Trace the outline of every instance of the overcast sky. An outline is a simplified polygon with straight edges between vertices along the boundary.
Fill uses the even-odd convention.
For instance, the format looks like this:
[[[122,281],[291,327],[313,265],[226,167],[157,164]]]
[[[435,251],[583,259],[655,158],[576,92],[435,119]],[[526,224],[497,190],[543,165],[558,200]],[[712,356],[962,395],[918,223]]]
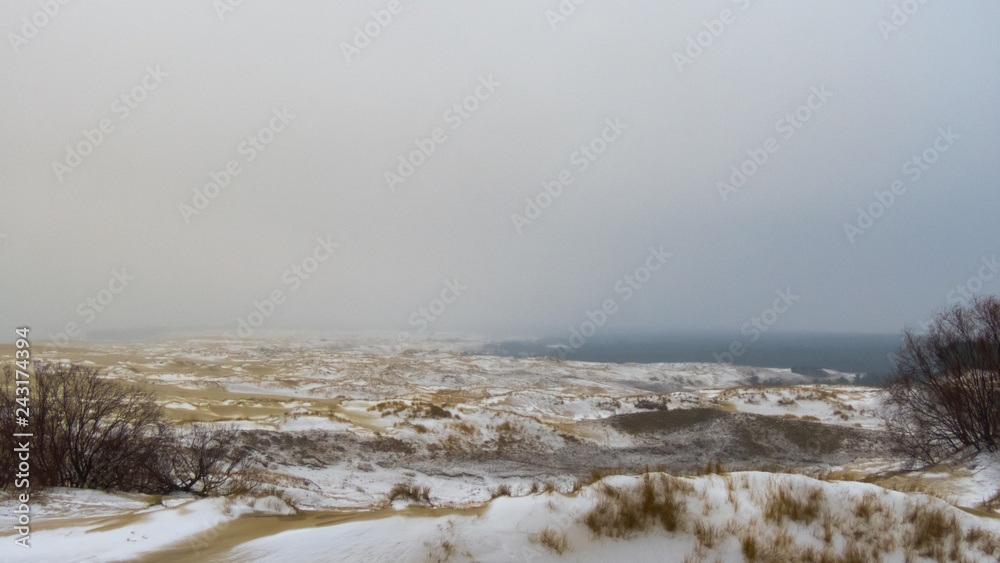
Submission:
[[[995,1],[903,3],[846,1],[573,2],[556,0],[344,2],[248,0],[231,10],[211,0],[47,2],[7,0],[0,5],[0,206],[0,316],[6,329],[30,325],[36,338],[59,334],[72,322],[84,333],[145,328],[234,330],[257,309],[261,328],[455,330],[501,335],[564,335],[607,304],[606,330],[736,330],[765,313],[774,330],[892,333],[961,298],[957,285],[979,293],[1000,293],[1000,275],[987,265],[1000,253],[1000,43],[996,38],[1000,7]],[[790,307],[777,292],[791,292]]]

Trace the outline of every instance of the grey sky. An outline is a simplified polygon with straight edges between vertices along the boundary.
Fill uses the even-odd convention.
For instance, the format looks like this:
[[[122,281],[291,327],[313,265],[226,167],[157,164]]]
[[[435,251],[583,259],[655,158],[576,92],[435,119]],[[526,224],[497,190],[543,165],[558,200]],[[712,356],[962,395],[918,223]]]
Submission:
[[[231,330],[275,290],[284,292],[265,328],[344,328],[419,329],[409,320],[455,280],[464,287],[429,329],[504,334],[564,334],[610,298],[619,308],[607,322],[617,329],[717,329],[734,331],[772,305],[776,291],[790,289],[801,298],[776,321],[779,330],[894,332],[943,306],[959,283],[988,294],[1000,291],[1000,278],[983,265],[1000,252],[1000,140],[1000,43],[995,39],[1000,7],[995,1],[897,3],[917,10],[894,32],[879,27],[893,16],[892,2],[617,2],[588,0],[553,30],[545,11],[558,9],[558,0],[483,2],[401,1],[392,21],[348,62],[342,46],[391,2],[247,1],[221,18],[209,0],[69,2],[26,42],[13,38],[41,8],[37,1],[11,0],[0,5],[0,124],[0,234],[0,317],[9,328],[27,323],[39,338],[74,322],[85,331],[140,328]],[[390,189],[385,175],[439,128],[446,137],[408,179]],[[513,220],[564,169],[574,180],[520,234]],[[614,285],[661,247],[672,255],[626,303]],[[717,186],[771,137],[773,152],[744,185],[723,199]],[[241,171],[198,215],[180,211],[232,159]],[[105,118],[114,128],[71,173],[52,169]],[[899,180],[892,205],[852,242],[844,228]],[[902,167],[951,128],[946,151],[916,179]],[[319,237],[340,243],[306,280],[284,272],[313,254]],[[583,171],[573,153],[603,133],[614,141]],[[271,124],[283,128],[250,163],[245,139]],[[83,303],[110,296],[109,281],[123,270],[134,278],[100,313]],[[810,100],[815,108],[789,139],[780,121]],[[679,69],[677,57],[704,30],[712,43]],[[445,111],[478,91],[477,109],[459,120]],[[144,85],[152,88],[133,109],[114,100]],[[620,133],[605,129],[616,119],[628,127]]]

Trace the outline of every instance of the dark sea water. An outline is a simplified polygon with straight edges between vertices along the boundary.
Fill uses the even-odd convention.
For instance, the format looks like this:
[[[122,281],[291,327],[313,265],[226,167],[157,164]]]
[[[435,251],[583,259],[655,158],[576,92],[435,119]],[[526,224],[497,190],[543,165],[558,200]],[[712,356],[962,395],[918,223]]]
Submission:
[[[780,368],[813,368],[830,369],[852,373],[885,374],[891,370],[889,355],[900,347],[902,338],[898,335],[838,334],[785,334],[766,334],[753,344],[730,334],[672,334],[596,337],[589,340],[581,347],[566,354],[566,360],[619,363],[702,362],[729,362],[739,365]],[[545,356],[554,354],[553,345],[565,344],[566,340],[542,339],[534,341],[505,341],[490,344],[484,352],[496,355],[513,356]],[[734,341],[740,341],[747,349],[737,358],[725,355]]]

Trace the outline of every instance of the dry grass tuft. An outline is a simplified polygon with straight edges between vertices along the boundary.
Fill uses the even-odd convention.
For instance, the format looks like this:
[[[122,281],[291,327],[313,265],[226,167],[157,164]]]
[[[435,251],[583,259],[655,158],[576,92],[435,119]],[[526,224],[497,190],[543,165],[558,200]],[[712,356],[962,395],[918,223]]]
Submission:
[[[1000,537],[996,534],[988,532],[978,527],[974,527],[969,530],[965,537],[965,541],[971,546],[977,549],[988,556],[997,556],[1000,561]]]
[[[494,488],[490,489],[491,499],[495,499],[504,496],[508,497],[512,496],[512,491],[510,486],[506,484],[501,484]]]
[[[457,423],[452,423],[451,427],[467,435],[471,436],[476,434],[477,430],[474,426],[466,422],[459,422]]]
[[[865,493],[855,507],[855,516],[867,523],[869,523],[874,515],[885,511],[885,508],[879,500],[875,492],[870,491]]]
[[[704,471],[704,474],[709,475],[713,474],[720,475],[726,474],[722,465],[721,460],[716,460],[714,463],[709,461]]]
[[[846,547],[841,555],[835,558],[833,557],[829,558],[839,563],[865,563],[877,559],[872,558],[870,554],[866,554],[863,549],[859,547],[857,543],[851,542]]]
[[[756,533],[750,532],[749,533],[745,533],[740,536],[741,551],[745,559],[749,563],[753,563],[758,560],[761,551],[758,545]]]
[[[954,552],[960,545],[963,538],[962,529],[954,515],[950,513],[942,506],[934,506],[929,502],[924,502],[909,508],[903,520],[912,526],[912,537],[908,547],[923,557],[929,557],[943,560],[947,554]]]
[[[297,512],[301,511],[294,497],[286,490],[272,485],[271,485],[262,485],[244,494],[255,499],[259,499],[273,496],[278,498]]]
[[[849,481],[862,482],[866,477],[857,472],[848,470],[834,470],[821,472],[815,475],[816,479],[830,482],[841,481]]]
[[[981,508],[987,510],[996,510],[1000,509],[1000,490],[998,490],[993,496],[986,500],[982,503]]]
[[[700,521],[696,521],[694,525],[694,532],[699,544],[708,549],[713,549],[725,536],[724,531],[712,525],[704,523]]]
[[[957,509],[936,499],[919,496],[909,497],[903,509],[900,497],[874,488],[860,495],[843,498],[850,503],[833,502],[850,488],[800,480],[771,479],[763,489],[753,490],[745,473],[703,477],[698,481],[712,481],[708,488],[697,487],[689,480],[658,473],[648,473],[626,486],[613,486],[605,482],[595,484],[596,504],[581,520],[595,536],[627,539],[662,526],[665,531],[689,534],[695,542],[685,561],[709,561],[731,549],[738,549],[745,561],[801,563],[858,563],[882,560],[892,554],[906,561],[930,560],[943,561],[1000,560],[1000,535],[983,528],[962,528],[963,514]],[[741,492],[750,494],[751,512],[740,511],[735,502]],[[722,525],[705,518],[718,511],[733,515]],[[724,487],[731,499],[729,506],[722,500],[720,487]],[[814,537],[804,542],[798,538],[803,530]],[[831,487],[838,487],[838,493],[824,493]],[[705,492],[713,486],[717,494],[710,495]]]
[[[797,494],[784,488],[779,488],[768,496],[764,510],[765,520],[779,524],[786,518],[792,521],[809,524],[820,516],[824,503],[824,495],[822,490],[818,488],[813,489],[803,494]]]
[[[528,538],[532,543],[539,544],[560,555],[566,552],[569,548],[568,539],[565,533],[556,531],[550,528],[546,528],[537,534],[533,534]]]
[[[413,502],[431,505],[429,494],[430,490],[428,486],[418,486],[412,483],[405,482],[395,484],[386,495],[386,502],[391,503],[398,499],[409,500]]]
[[[645,474],[641,482],[632,487],[620,488],[604,485],[598,489],[600,498],[593,510],[584,517],[584,522],[596,536],[602,536],[622,538],[628,537],[637,532],[646,530],[658,520],[666,531],[675,531],[682,525],[686,511],[686,496],[694,492],[693,486],[683,480],[664,474],[653,476]]]

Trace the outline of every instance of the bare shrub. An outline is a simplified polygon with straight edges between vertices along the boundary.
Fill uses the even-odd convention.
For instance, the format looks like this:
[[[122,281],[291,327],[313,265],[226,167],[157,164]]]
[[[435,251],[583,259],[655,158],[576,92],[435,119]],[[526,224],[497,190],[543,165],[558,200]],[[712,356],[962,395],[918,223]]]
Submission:
[[[247,450],[239,445],[238,433],[235,429],[198,426],[189,432],[178,436],[167,449],[170,457],[168,463],[170,479],[176,489],[205,496],[212,494],[229,494],[236,487],[253,489],[253,485],[246,482],[250,465]]]
[[[634,405],[636,409],[651,410],[660,410],[665,411],[670,410],[667,401],[667,397],[660,396],[658,400],[655,401],[647,398],[638,399]]]
[[[777,405],[782,406],[796,406],[797,404],[796,400],[791,397],[783,396],[777,400]]]
[[[438,405],[432,404],[427,407],[425,412],[427,417],[432,418],[450,418],[453,416],[451,412]]]
[[[102,377],[100,368],[63,363],[35,362],[32,380],[29,425],[34,435],[32,445],[32,484],[36,486],[57,486],[163,494],[178,489],[206,495],[234,483],[238,472],[248,467],[245,450],[236,448],[236,432],[201,430],[188,437],[179,436],[166,421],[152,394],[139,388]],[[14,447],[16,396],[16,369],[8,363],[0,371],[0,448],[11,452]],[[0,469],[13,469],[14,456],[1,456]],[[0,486],[7,485],[16,471],[0,471]]]
[[[926,463],[933,463],[962,448],[971,447],[978,451],[1000,451],[1000,300],[993,296],[974,300],[970,306],[957,305],[935,315],[926,334],[919,334],[909,329],[904,332],[904,344],[897,353],[893,380],[883,412],[883,417],[889,430],[894,433],[900,452]]]
[[[35,362],[31,393],[29,426],[34,434],[32,445],[32,482],[41,486],[60,486],[97,489],[115,489],[154,493],[165,492],[159,474],[162,463],[158,446],[167,429],[160,410],[152,395],[135,387],[125,386],[101,377],[99,368],[75,365]],[[8,363],[4,366],[0,396],[0,448],[9,453],[14,447],[16,396],[16,369]],[[4,470],[0,482],[6,485],[16,471]],[[15,456],[4,455],[2,464],[13,467]]]

